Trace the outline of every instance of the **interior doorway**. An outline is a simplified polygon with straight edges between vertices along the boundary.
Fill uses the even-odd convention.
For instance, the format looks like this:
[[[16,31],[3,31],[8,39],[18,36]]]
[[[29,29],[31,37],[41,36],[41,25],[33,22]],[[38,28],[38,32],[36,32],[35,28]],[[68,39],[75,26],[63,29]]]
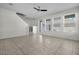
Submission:
[[[33,26],[33,34],[36,34],[37,32],[37,26]]]

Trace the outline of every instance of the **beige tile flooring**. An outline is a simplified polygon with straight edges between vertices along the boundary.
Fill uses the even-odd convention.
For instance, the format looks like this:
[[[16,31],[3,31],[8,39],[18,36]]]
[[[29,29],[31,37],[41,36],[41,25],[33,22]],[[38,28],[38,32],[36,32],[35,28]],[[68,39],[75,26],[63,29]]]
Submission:
[[[70,40],[66,39],[62,39],[53,37],[47,36],[37,34],[35,35],[31,35],[18,37],[6,39],[1,39],[0,42],[0,55],[78,55],[79,53],[79,41]]]

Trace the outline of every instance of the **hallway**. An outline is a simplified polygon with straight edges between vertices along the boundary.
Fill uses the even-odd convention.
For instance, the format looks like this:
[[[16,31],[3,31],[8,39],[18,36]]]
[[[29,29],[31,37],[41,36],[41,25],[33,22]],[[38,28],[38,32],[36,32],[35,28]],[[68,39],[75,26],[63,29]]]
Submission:
[[[68,40],[53,37],[49,36],[39,35],[40,34],[36,34],[34,35],[22,36],[13,38],[5,39],[0,40],[0,54],[3,55],[76,55],[74,54],[78,55],[79,53],[79,41],[70,40],[66,39]]]

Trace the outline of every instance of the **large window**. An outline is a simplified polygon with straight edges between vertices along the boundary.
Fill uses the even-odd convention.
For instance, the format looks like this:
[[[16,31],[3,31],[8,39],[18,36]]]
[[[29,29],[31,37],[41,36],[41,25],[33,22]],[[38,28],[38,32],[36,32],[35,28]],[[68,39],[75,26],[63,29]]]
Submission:
[[[68,15],[64,16],[64,32],[75,32],[76,30],[75,31],[76,27],[76,21],[75,14],[70,14],[72,15]]]
[[[40,32],[48,32],[52,31],[61,32],[72,32],[70,33],[75,32],[76,32],[76,27],[77,29],[76,22],[76,15],[74,14],[68,14],[70,15],[65,15],[63,19],[63,16],[59,16],[55,17],[51,20],[52,19],[48,19],[41,21],[40,22]]]

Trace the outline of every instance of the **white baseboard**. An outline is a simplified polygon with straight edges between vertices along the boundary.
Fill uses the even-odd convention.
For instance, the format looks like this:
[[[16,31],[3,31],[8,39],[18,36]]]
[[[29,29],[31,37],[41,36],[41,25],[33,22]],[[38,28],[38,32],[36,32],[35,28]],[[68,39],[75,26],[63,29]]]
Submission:
[[[12,38],[15,37],[24,36],[29,34],[24,33],[22,34],[17,34],[13,35],[9,36],[11,35],[5,36],[0,37],[0,39]]]

